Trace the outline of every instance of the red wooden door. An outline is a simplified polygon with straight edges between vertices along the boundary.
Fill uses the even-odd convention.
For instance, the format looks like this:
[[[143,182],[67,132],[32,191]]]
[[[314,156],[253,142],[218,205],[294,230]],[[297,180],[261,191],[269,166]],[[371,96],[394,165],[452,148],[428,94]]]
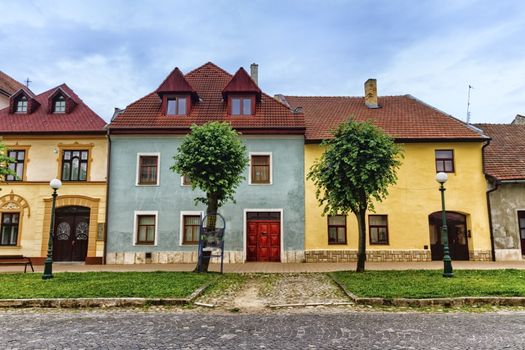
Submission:
[[[265,221],[248,221],[247,240],[247,261],[253,261],[280,262],[280,221]]]
[[[55,219],[55,226],[53,244],[53,260],[58,261],[85,261],[87,253],[89,225],[89,209],[81,207],[64,207],[56,210]]]
[[[525,255],[525,211],[518,211],[518,217],[519,231],[521,242],[521,247],[522,255]]]

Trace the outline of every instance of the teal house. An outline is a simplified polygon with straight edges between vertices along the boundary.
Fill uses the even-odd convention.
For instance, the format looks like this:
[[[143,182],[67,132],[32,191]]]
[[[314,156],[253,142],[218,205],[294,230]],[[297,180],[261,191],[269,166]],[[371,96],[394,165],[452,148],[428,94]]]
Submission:
[[[260,90],[257,83],[257,65],[252,65],[250,75],[242,67],[233,75],[212,63],[207,63],[185,75],[176,67],[155,91],[132,103],[123,110],[115,114],[108,128],[110,145],[108,215],[106,263],[121,264],[197,262],[199,222],[205,211],[205,206],[195,204],[194,199],[203,194],[192,189],[188,179],[170,170],[174,162],[173,157],[192,124],[200,125],[210,121],[226,121],[241,133],[248,152],[250,163],[244,174],[245,179],[235,192],[236,203],[229,202],[218,211],[226,218],[225,247],[225,263],[254,261],[299,262],[304,261],[304,116],[300,110],[293,110]]]

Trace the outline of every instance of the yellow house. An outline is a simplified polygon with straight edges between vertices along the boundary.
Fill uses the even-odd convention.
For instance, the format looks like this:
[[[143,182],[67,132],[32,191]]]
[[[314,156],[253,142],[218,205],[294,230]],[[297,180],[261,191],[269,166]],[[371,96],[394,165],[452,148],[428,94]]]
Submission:
[[[23,255],[32,258],[34,263],[42,263],[47,253],[51,222],[52,190],[49,185],[50,179],[59,178],[63,184],[57,193],[53,246],[53,261],[84,261],[89,264],[102,263],[104,254],[104,237],[106,217],[107,165],[107,141],[104,121],[96,114],[66,85],[62,84],[39,95],[35,95],[27,89],[21,88],[9,98],[9,105],[0,111],[0,135],[8,150],[8,155],[17,161],[9,165],[18,176],[6,176],[0,184],[0,255]]]
[[[360,121],[370,120],[401,144],[404,150],[404,158],[398,173],[398,182],[389,189],[389,195],[383,202],[375,204],[376,211],[367,213],[367,260],[372,261],[426,261],[442,259],[443,253],[440,230],[441,226],[441,199],[438,184],[435,179],[436,173],[442,171],[448,173],[448,180],[445,185],[447,217],[451,255],[453,260],[492,260],[493,255],[491,243],[486,196],[486,184],[483,171],[482,150],[489,140],[481,131],[434,108],[409,95],[378,97],[375,79],[370,79],[365,84],[365,97],[325,97],[279,96],[282,101],[289,104],[291,108],[303,108],[307,128],[304,160],[306,173],[325,150],[320,144],[322,140],[332,137],[331,132],[342,122],[351,118]],[[310,262],[356,261],[357,257],[358,237],[357,220],[351,212],[346,216],[322,216],[322,210],[315,196],[315,186],[305,178],[305,261]]]

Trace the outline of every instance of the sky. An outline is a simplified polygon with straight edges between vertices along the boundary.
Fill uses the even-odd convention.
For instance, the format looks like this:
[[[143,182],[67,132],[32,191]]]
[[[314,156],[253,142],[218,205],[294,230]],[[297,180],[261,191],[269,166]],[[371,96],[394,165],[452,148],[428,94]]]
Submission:
[[[470,102],[471,122],[510,123],[517,114],[525,114],[525,1],[474,1],[416,0],[350,1],[269,1],[212,0],[206,1],[146,1],[118,0],[16,1],[0,0],[0,69],[18,81],[31,80],[30,87],[37,94],[65,82],[96,112],[108,122],[115,107],[123,108],[157,88],[175,66],[185,73],[211,61],[233,74],[241,65],[248,71],[251,63],[259,63],[259,87],[268,94],[303,95],[364,96],[363,84],[369,78],[377,78],[379,95],[412,95],[437,108],[466,121],[468,86],[472,86]]]

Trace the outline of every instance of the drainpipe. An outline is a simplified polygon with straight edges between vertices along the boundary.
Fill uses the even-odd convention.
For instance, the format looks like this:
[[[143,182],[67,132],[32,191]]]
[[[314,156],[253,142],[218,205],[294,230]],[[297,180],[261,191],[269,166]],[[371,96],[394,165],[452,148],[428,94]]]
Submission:
[[[486,191],[486,197],[488,213],[489,223],[490,236],[491,244],[491,249],[492,261],[496,261],[495,254],[495,249],[493,229],[492,213],[490,199],[490,193],[494,192],[499,188],[499,184],[497,180],[493,178],[493,188]],[[483,172],[487,178],[488,176],[485,171],[485,149],[490,143],[490,138],[482,147],[482,162]]]
[[[110,174],[111,156],[111,145],[110,130],[108,127],[107,134],[108,145],[107,158],[107,166],[106,189],[106,209],[105,213],[104,234],[104,239],[103,260],[103,264],[106,265],[107,249],[107,235],[109,211],[109,192]]]

